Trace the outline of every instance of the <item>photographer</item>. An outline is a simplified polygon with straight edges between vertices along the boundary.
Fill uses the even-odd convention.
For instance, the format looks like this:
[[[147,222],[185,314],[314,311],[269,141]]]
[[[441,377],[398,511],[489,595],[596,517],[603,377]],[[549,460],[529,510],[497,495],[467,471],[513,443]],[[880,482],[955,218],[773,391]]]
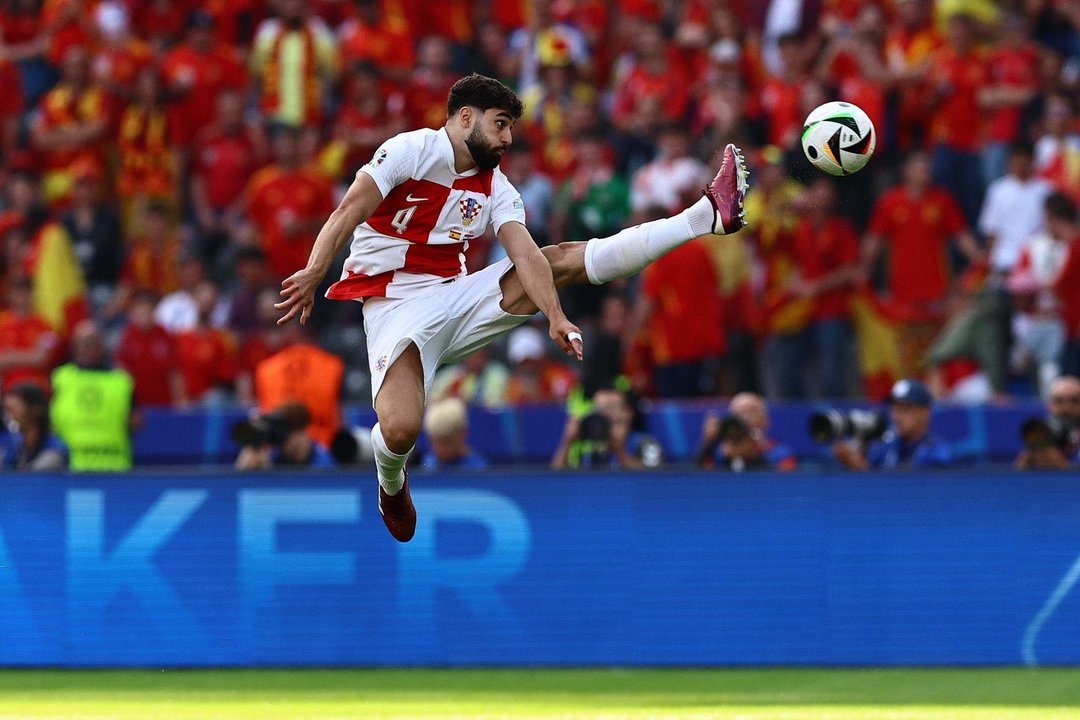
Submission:
[[[37,471],[65,469],[68,465],[68,451],[62,441],[50,431],[48,398],[43,390],[35,383],[19,383],[6,392],[3,402],[4,419],[9,433],[0,440],[0,470],[26,470]]]
[[[718,467],[734,471],[755,470],[794,470],[797,464],[796,458],[790,449],[767,436],[769,421],[766,403],[760,396],[748,391],[734,396],[729,403],[727,416],[720,418],[711,414],[704,421],[702,443],[697,455],[699,464],[709,468]]]
[[[655,467],[661,463],[661,451],[658,443],[646,434],[635,430],[635,410],[626,394],[618,390],[610,388],[598,390],[593,396],[590,412],[583,417],[569,415],[558,447],[551,461],[552,468],[630,468]]]
[[[1061,376],[1050,383],[1047,399],[1047,418],[1030,418],[1022,424],[1020,432],[1024,447],[1015,462],[1016,469],[1066,469],[1073,463],[1080,462],[1078,431],[1080,427],[1080,379],[1074,376]]]
[[[328,449],[311,438],[307,429],[311,422],[311,414],[301,402],[293,401],[283,404],[271,412],[237,423],[232,430],[233,440],[242,447],[235,463],[236,470],[263,470],[282,467],[297,468],[315,468],[332,467],[336,464]]]
[[[877,424],[877,431],[858,424],[840,437],[853,437],[854,443],[834,438],[833,455],[846,467],[857,470],[910,468],[917,469],[944,468],[952,464],[952,455],[948,446],[929,432],[932,400],[926,387],[920,381],[905,379],[895,383],[889,396],[891,425],[886,430],[883,423]],[[812,435],[815,427],[812,419],[811,429]],[[870,439],[879,432],[881,437]]]

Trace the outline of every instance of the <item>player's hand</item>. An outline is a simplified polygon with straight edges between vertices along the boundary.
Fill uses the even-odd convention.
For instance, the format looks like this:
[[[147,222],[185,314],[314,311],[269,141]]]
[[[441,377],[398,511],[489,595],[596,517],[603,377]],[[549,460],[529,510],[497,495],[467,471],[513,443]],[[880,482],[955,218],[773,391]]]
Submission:
[[[581,330],[567,319],[563,318],[556,320],[551,320],[549,327],[549,336],[568,355],[574,357],[579,361],[583,360],[583,343]]]
[[[311,268],[304,268],[283,281],[280,293],[282,301],[274,305],[275,309],[286,313],[277,321],[277,325],[283,325],[299,314],[300,325],[305,325],[313,307],[315,292],[324,275]]]

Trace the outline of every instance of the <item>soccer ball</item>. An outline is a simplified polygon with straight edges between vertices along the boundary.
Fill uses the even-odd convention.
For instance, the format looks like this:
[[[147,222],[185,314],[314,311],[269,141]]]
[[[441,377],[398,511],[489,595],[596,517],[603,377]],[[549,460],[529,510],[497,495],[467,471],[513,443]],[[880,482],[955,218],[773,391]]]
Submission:
[[[862,109],[850,103],[839,101],[833,101],[819,106],[809,114],[805,121],[802,136],[802,147],[807,159],[817,168],[829,174],[839,176],[854,174],[865,166],[873,154],[876,143],[876,133],[872,122]]]

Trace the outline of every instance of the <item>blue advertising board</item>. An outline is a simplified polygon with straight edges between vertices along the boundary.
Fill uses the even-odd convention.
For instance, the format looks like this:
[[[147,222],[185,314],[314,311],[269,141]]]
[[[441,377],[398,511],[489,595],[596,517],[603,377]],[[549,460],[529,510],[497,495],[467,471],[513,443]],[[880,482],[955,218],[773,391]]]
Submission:
[[[537,473],[416,475],[412,480],[420,524],[413,542],[402,545],[389,538],[378,515],[373,475],[186,473],[169,474],[0,476],[0,664],[11,666],[445,665],[1080,664],[1080,477],[1067,474],[879,474]]]

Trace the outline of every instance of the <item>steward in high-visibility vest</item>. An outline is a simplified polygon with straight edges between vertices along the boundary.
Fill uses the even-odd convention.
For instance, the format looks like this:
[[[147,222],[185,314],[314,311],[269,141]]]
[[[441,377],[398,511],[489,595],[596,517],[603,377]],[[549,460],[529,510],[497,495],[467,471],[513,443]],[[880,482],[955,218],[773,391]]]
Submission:
[[[74,362],[59,367],[52,374],[53,395],[51,413],[52,429],[68,445],[71,470],[111,471],[126,470],[132,468],[131,421],[134,382],[124,370],[108,369],[103,366],[104,346],[96,328],[86,323],[76,330],[73,346]]]

